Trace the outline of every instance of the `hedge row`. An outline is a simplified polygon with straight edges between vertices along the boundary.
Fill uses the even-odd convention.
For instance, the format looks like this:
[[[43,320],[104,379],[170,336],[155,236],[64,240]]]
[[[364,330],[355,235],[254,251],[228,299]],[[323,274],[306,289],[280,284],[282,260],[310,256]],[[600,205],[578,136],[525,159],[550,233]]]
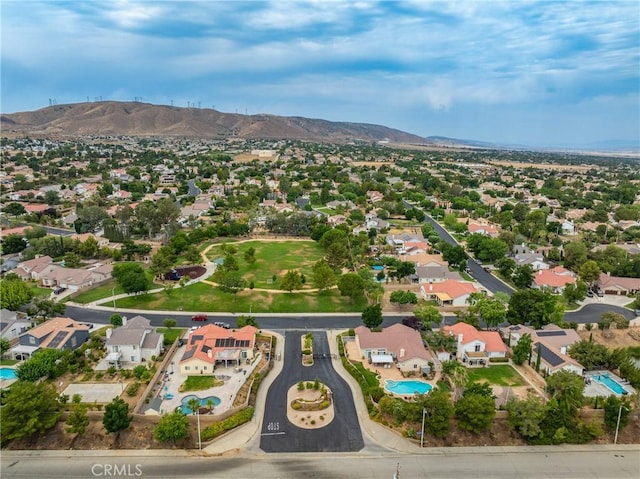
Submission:
[[[224,420],[213,424],[205,428],[202,432],[202,441],[209,441],[230,430],[250,421],[254,414],[254,406],[248,406],[248,407],[236,413]]]

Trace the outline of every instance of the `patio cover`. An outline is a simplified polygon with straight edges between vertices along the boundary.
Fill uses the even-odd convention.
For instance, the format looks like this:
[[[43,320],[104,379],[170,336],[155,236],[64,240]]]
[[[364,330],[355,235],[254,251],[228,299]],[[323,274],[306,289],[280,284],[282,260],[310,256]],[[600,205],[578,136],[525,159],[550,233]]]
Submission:
[[[40,348],[40,346],[18,345],[11,349],[12,354],[27,354],[31,355]]]
[[[381,354],[383,355],[372,355],[371,358],[372,363],[377,364],[393,363],[393,357],[390,355]]]
[[[111,352],[113,353],[109,353],[106,359],[109,362],[115,362],[120,360],[121,354],[120,352]]]

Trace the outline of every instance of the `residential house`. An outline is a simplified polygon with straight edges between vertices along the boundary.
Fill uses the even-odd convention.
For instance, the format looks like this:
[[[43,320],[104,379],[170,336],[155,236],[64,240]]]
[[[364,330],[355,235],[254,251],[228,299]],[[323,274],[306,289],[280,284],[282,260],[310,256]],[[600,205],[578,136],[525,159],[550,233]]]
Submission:
[[[481,364],[485,364],[489,362],[490,358],[506,358],[507,348],[497,331],[479,331],[473,326],[463,322],[459,322],[451,326],[445,326],[443,329],[444,333],[457,337],[457,347],[456,358],[469,365]]]
[[[514,325],[501,329],[503,336],[507,337],[511,347],[514,347],[517,343],[525,334],[530,334],[532,341],[532,352],[531,365],[536,364],[540,354],[540,371],[548,374],[552,374],[560,370],[568,370],[580,375],[584,373],[584,367],[568,355],[567,352],[570,347],[581,339],[575,330],[569,329],[563,329],[554,324],[549,324],[538,330],[532,328],[524,325]]]
[[[88,269],[81,269],[67,268],[57,265],[52,265],[51,269],[40,276],[40,281],[43,286],[54,287],[62,287],[72,291],[77,291],[83,289],[111,278],[113,267],[112,263],[107,265],[98,265]]]
[[[561,294],[567,284],[575,284],[577,279],[574,273],[560,266],[558,266],[551,269],[539,270],[534,276],[534,282],[532,286],[539,289],[548,289],[555,294]]]
[[[520,267],[528,265],[535,271],[546,269],[550,269],[550,264],[545,261],[543,254],[536,252],[531,251],[526,253],[519,253],[515,254],[513,258],[516,264],[516,266]]]
[[[23,279],[26,280],[31,280],[40,281],[43,274],[49,272],[55,268],[52,258],[49,256],[42,256],[19,263],[14,272]]]
[[[448,279],[443,281],[420,285],[420,292],[423,298],[428,301],[434,300],[441,306],[466,306],[469,296],[473,293],[479,292],[477,288],[470,282],[457,281],[452,279]]]
[[[369,328],[362,326],[355,328],[355,340],[360,352],[360,356],[369,360],[374,364],[379,364],[383,367],[391,364],[395,361],[399,369],[404,373],[415,373],[419,374],[428,369],[431,357],[424,347],[420,333],[412,328],[397,323],[380,331],[372,332]]]
[[[417,266],[416,269],[415,274],[411,276],[412,281],[421,284],[444,282],[442,281],[453,280],[460,281],[462,278],[459,272],[451,272],[447,266],[433,262],[426,265]]]
[[[376,203],[381,201],[384,199],[384,195],[381,192],[373,190],[369,190],[371,191],[367,191],[366,195],[370,203]]]
[[[19,344],[10,350],[14,359],[24,359],[31,356],[35,351],[46,348],[62,350],[75,350],[89,339],[89,326],[78,322],[70,318],[58,317],[49,320],[35,327],[24,332],[19,338]]]
[[[102,237],[97,236],[91,233],[78,234],[77,233],[70,236],[72,240],[76,240],[82,243],[86,242],[87,240],[91,238],[96,241],[99,248],[107,247],[111,244],[108,238]]]
[[[634,295],[640,292],[640,278],[633,278],[612,276],[608,273],[602,273],[597,281],[598,286],[603,290],[605,294],[616,295]]]
[[[17,312],[2,308],[0,311],[0,337],[11,341],[18,338],[20,334],[24,333],[31,325],[31,321],[25,318],[19,318]]]
[[[213,375],[217,363],[226,366],[230,364],[237,366],[246,361],[250,361],[255,356],[255,340],[257,328],[248,326],[235,330],[226,329],[213,324],[209,324],[191,332],[187,340],[186,350],[179,363],[181,373],[188,376],[204,374]]]
[[[150,320],[142,316],[136,316],[128,320],[123,317],[123,326],[116,328],[107,330],[107,339],[105,345],[107,348],[107,359],[109,363],[114,365],[119,368],[124,366],[140,364],[142,362],[151,361],[153,357],[157,357],[161,354],[163,347],[164,335],[160,333],[155,332],[155,328],[151,327]]]
[[[472,220],[470,220],[467,225],[467,227],[469,234],[481,234],[493,238],[497,238],[500,233],[500,226],[487,222],[479,222]]]
[[[337,215],[332,215],[327,218],[327,223],[332,226],[338,226],[338,225],[346,223],[347,219],[344,215],[339,214]]]

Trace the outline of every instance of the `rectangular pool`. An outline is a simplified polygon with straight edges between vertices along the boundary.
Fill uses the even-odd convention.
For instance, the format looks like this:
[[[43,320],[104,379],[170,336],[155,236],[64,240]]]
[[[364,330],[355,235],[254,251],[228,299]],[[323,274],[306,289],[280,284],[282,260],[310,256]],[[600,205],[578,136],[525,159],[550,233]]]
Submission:
[[[608,374],[603,374],[592,376],[593,379],[602,384],[608,388],[612,391],[617,394],[627,394],[626,389],[615,380]]]
[[[11,380],[16,379],[15,370],[12,368],[1,367],[0,370],[0,379],[3,380]]]

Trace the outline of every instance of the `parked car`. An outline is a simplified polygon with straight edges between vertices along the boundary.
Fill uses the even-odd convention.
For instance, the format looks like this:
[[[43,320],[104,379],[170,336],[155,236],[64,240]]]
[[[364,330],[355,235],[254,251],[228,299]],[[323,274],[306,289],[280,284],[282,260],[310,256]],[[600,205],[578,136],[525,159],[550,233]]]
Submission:
[[[423,331],[427,329],[427,328],[422,321],[418,318],[414,316],[410,316],[412,317],[407,317],[402,319],[402,324],[411,328],[419,331]]]
[[[192,316],[192,320],[195,321],[207,321],[207,315],[203,314],[197,314]]]
[[[229,323],[221,322],[215,322],[214,324],[217,326],[227,329],[230,329],[230,325]]]
[[[587,290],[586,292],[586,296],[591,298],[594,297],[594,294],[592,290]]]
[[[63,287],[56,287],[53,291],[54,294],[58,295],[67,290]]]

